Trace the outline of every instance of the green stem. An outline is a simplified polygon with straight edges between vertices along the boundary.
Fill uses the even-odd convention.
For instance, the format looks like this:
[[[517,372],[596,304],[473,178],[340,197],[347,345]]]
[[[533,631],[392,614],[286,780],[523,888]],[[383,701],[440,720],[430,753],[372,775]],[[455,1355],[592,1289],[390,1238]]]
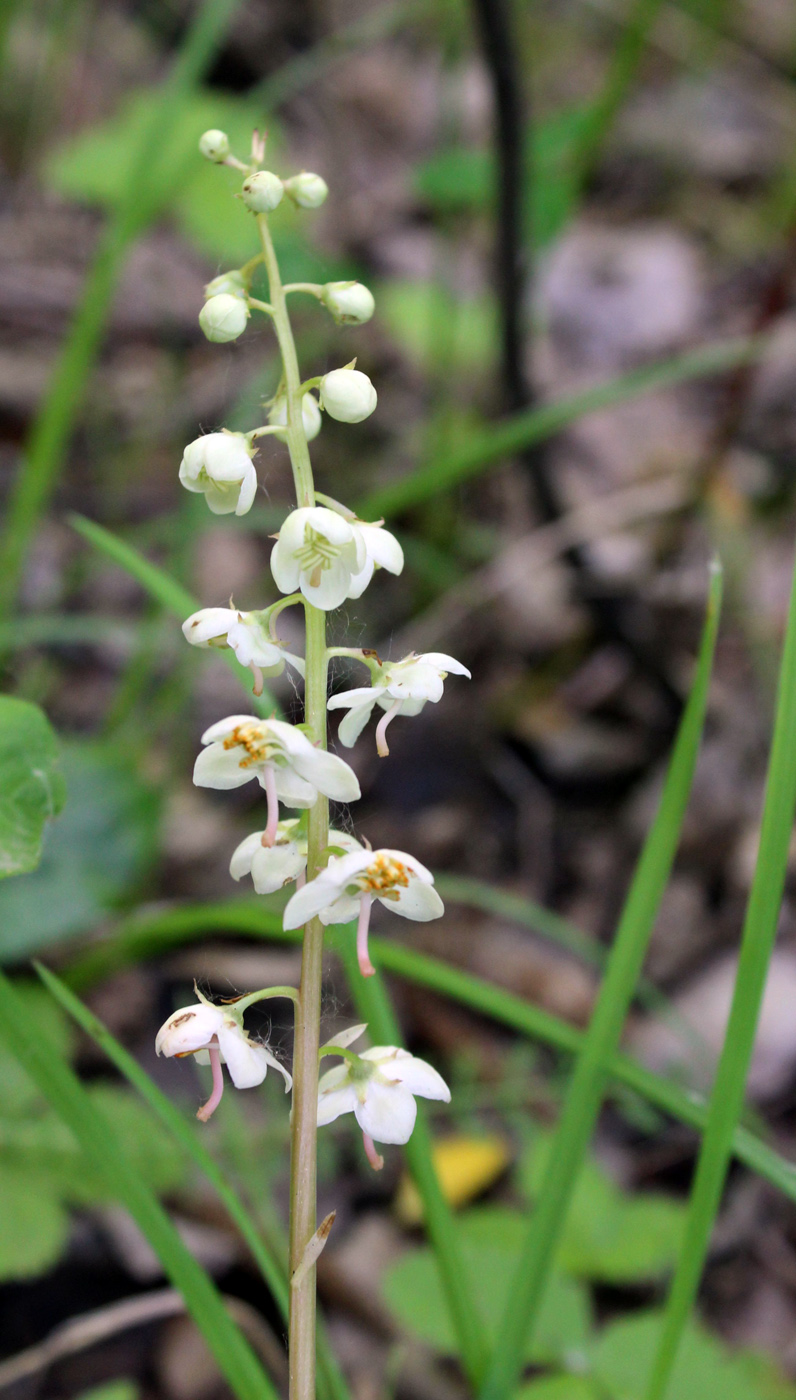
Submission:
[[[314,295],[316,298],[320,298],[323,289],[321,285],[317,284],[298,282],[299,283],[286,284],[283,289],[286,295],[296,292],[303,292]]]
[[[316,1186],[318,1063],[324,925],[315,917],[304,930],[300,995],[295,1011],[291,1140],[290,1225],[290,1272],[292,1278],[304,1258],[304,1252],[316,1229]],[[302,389],[297,356],[278,265],[266,217],[260,214],[257,220],[268,279],[273,322],[282,358],[287,409],[287,440],[299,508],[314,505],[314,485],[308,446],[301,413]],[[304,1272],[291,1294],[289,1330],[289,1400],[315,1400],[316,1271],[314,1264]],[[306,602],[305,720],[314,743],[326,747],[327,654],[325,613]],[[321,856],[328,844],[328,800],[321,795],[309,812],[307,879],[312,879],[321,865]]]

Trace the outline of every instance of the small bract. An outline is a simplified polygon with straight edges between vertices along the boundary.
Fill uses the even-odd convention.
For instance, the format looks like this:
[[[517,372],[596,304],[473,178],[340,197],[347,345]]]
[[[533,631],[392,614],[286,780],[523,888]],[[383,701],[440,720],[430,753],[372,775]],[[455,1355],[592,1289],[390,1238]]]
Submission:
[[[207,339],[215,343],[226,343],[237,339],[245,329],[250,313],[245,301],[238,294],[223,293],[213,295],[207,300],[199,314],[199,323]]]
[[[323,204],[328,194],[328,187],[323,178],[316,174],[309,172],[302,172],[290,178],[284,182],[284,192],[298,205],[305,208],[316,208]]]
[[[372,294],[367,287],[356,281],[341,281],[324,284],[320,298],[332,315],[337,324],[363,324],[370,320],[375,310],[375,302]]]
[[[222,432],[203,435],[185,448],[179,472],[179,478],[184,487],[193,493],[204,493],[208,506],[213,513],[244,515],[251,507],[257,491],[257,476],[252,461],[253,450],[243,434]]]
[[[222,163],[230,153],[230,146],[229,139],[226,133],[217,129],[210,129],[201,136],[199,142],[199,150],[204,157],[214,163]]]
[[[335,419],[342,422],[357,423],[362,421],[372,414],[377,405],[377,396],[375,388],[367,375],[355,369],[341,368],[324,375],[320,382],[320,406]]]
[[[244,204],[253,212],[257,214],[263,214],[273,211],[280,203],[284,194],[284,185],[277,175],[269,171],[260,170],[247,177],[242,186],[242,196]]]

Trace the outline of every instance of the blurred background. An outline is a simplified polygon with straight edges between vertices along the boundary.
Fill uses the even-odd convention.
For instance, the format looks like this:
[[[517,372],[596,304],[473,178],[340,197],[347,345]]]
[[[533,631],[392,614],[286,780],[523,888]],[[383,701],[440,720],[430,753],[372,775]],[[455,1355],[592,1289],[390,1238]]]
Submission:
[[[256,793],[195,790],[189,776],[202,729],[247,704],[224,658],[186,648],[177,623],[195,606],[262,607],[278,596],[268,568],[269,540],[293,500],[285,449],[268,438],[259,447],[257,504],[245,518],[216,517],[177,484],[182,447],[204,430],[254,428],[279,380],[275,343],[261,318],[232,346],[206,343],[196,322],[205,282],[257,251],[235,173],[201,161],[196,140],[207,127],[223,128],[244,157],[255,125],[268,128],[268,165],[284,176],[309,168],[327,179],[331,196],[318,213],[280,208],[271,220],[285,280],[361,279],[375,292],[376,316],[364,329],[337,328],[310,298],[291,303],[303,372],[314,376],[356,358],[379,390],[378,412],[355,430],[327,418],[312,451],[319,488],[394,529],[407,554],[401,578],[381,573],[363,598],[332,620],[332,639],[398,658],[410,650],[451,652],[474,676],[449,679],[443,703],[390,727],[390,760],[378,761],[369,729],[351,758],[364,788],[355,827],[375,845],[408,849],[437,873],[447,915],[428,927],[379,917],[378,931],[497,983],[576,1027],[587,1022],[603,957],[654,807],[699,642],[711,556],[722,555],[728,592],[705,741],[674,875],[667,890],[626,1044],[650,1067],[704,1089],[724,1029],[742,915],[754,866],[776,670],[792,567],[796,449],[796,15],[788,0],[439,0],[176,3],[7,0],[0,18],[0,638],[6,691],[41,704],[60,734],[69,797],[37,872],[0,884],[0,955],[26,985],[31,954],[69,970],[92,948],[102,955],[82,983],[91,1005],[189,1115],[203,1095],[196,1068],[154,1061],[154,1031],[198,979],[216,994],[298,979],[296,950],[250,941],[225,924],[231,851],[262,820]],[[162,1287],[157,1261],[2,1052],[0,1182],[7,1209],[0,1254],[0,1350],[10,1358],[67,1319]],[[438,1289],[395,1149],[374,1178],[345,1119],[322,1136],[321,1208],[339,1215],[319,1276],[333,1341],[356,1396],[454,1400],[463,1393]],[[455,1097],[433,1122],[447,1146],[445,1173],[479,1270],[501,1280],[570,1061],[438,996],[395,981],[404,1042],[446,1072]],[[606,1108],[563,1270],[556,1326],[533,1362],[549,1365],[656,1300],[673,1258],[697,1139],[627,1092]],[[714,1338],[766,1352],[796,1376],[796,1213],[770,1186],[736,1168],[702,1294]],[[282,1363],[280,1320],[225,1215],[153,1129],[90,1042],[70,1037],[51,1005],[29,988],[32,1009],[75,1062],[277,1372]],[[224,1389],[190,1324],[155,1310],[148,1320],[34,1359],[8,1394],[214,1400]],[[750,1083],[750,1115],[786,1155],[796,1150],[796,908],[788,891]],[[269,1078],[264,1096],[228,1094],[206,1137],[268,1229],[279,1235],[286,1190],[287,1108]],[[116,558],[87,517],[179,584],[173,610]],[[206,900],[216,911],[188,942],[158,941],[158,917]],[[325,1011],[330,1030],[353,1014],[339,969],[330,957]],[[738,1395],[793,1396],[780,1372],[761,1372]],[[114,969],[113,948],[137,918],[138,954]],[[289,1054],[289,1015],[259,1024]],[[586,1237],[613,1210],[617,1222],[610,1248]],[[297,702],[288,672],[271,684],[288,715]],[[291,612],[278,624],[289,648],[302,650]],[[361,682],[337,661],[337,688]],[[631,1231],[622,1211],[647,1210]]]

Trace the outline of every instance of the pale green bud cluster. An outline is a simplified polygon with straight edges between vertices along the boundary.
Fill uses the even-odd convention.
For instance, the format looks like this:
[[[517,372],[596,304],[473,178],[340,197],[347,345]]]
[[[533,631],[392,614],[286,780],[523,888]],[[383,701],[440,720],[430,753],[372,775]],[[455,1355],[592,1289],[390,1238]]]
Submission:
[[[367,287],[356,281],[340,281],[325,284],[322,288],[320,298],[332,315],[337,324],[363,324],[370,320],[375,310],[375,302],[372,294]]]
[[[222,293],[210,296],[199,315],[199,323],[207,339],[216,343],[224,343],[237,339],[243,332],[250,314],[248,306],[239,294]]]
[[[341,422],[352,423],[361,422],[372,414],[377,404],[377,393],[370,379],[363,373],[352,368],[346,367],[329,372],[320,379],[319,390],[321,407],[333,418]]]
[[[203,134],[199,141],[199,150],[204,157],[214,163],[223,163],[230,153],[230,144],[227,134],[217,129],[210,129]]]
[[[325,201],[328,195],[328,186],[322,178],[316,174],[308,172],[303,172],[284,181],[284,191],[293,202],[301,207],[310,209],[320,207]]]
[[[272,171],[260,170],[249,175],[244,181],[242,188],[242,198],[247,207],[256,214],[265,214],[273,211],[282,200],[285,190],[283,183]]]

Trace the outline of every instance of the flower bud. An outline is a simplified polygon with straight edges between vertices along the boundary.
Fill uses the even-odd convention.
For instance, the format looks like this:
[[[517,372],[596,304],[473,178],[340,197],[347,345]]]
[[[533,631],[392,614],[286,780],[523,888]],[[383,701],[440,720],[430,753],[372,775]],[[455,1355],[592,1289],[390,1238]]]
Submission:
[[[317,208],[326,200],[328,193],[328,187],[325,181],[319,175],[308,172],[302,172],[284,182],[285,193],[298,205],[305,208]]]
[[[199,315],[199,323],[205,335],[210,342],[223,343],[234,340],[240,336],[244,330],[250,313],[246,303],[237,295],[224,293],[211,296],[202,309]]]
[[[247,207],[253,212],[257,214],[267,213],[275,209],[281,201],[284,193],[284,187],[282,182],[273,172],[260,170],[247,177],[242,186],[242,198]]]
[[[213,279],[205,286],[204,291],[205,300],[221,295],[227,295],[246,300],[247,292],[247,285],[242,273],[238,270],[234,270],[221,274]]]
[[[354,369],[342,368],[330,372],[320,380],[320,397],[321,407],[335,419],[342,422],[355,423],[362,421],[376,409],[377,397],[376,391],[370,380],[365,374]]]
[[[230,150],[229,138],[225,132],[215,129],[207,130],[199,139],[199,150],[204,157],[214,163],[222,163],[229,154]]]
[[[303,395],[302,402],[302,421],[306,438],[309,443],[319,434],[321,427],[321,413],[316,398],[308,392]],[[287,425],[287,403],[285,395],[281,395],[273,402],[267,419],[271,425]]]
[[[332,315],[337,324],[362,324],[370,320],[374,313],[375,305],[373,296],[367,287],[357,281],[341,281],[324,284],[320,298]]]

